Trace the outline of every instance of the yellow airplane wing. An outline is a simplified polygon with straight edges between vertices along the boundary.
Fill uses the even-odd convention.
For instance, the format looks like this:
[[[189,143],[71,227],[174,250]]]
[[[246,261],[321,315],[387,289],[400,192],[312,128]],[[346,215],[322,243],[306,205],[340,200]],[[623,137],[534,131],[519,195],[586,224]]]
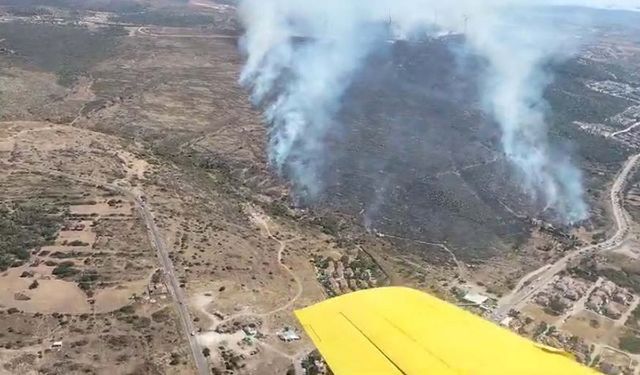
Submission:
[[[553,375],[598,374],[594,371],[577,363],[565,352],[537,344],[458,307],[422,292],[405,287],[388,287],[359,291],[327,300],[295,312],[297,317],[332,370],[337,375],[420,375],[435,374],[512,375]]]

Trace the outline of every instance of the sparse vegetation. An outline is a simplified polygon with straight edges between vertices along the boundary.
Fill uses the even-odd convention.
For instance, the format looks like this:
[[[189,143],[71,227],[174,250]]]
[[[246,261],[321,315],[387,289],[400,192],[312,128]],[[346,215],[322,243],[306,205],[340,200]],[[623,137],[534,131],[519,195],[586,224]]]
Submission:
[[[77,247],[84,246],[89,246],[90,244],[86,242],[84,242],[80,240],[76,240],[66,243],[67,246],[79,246]]]
[[[4,39],[7,47],[13,50],[30,64],[57,74],[59,83],[66,86],[72,85],[79,76],[87,74],[89,67],[103,59],[113,52],[119,37],[128,34],[122,27],[109,27],[93,32],[83,27],[15,22],[9,23],[0,23],[0,39]]]
[[[145,9],[144,5],[136,1],[126,1],[82,0],[2,0],[3,6],[8,6],[11,13],[20,12],[31,9],[40,9],[45,6],[50,7],[68,8],[74,10],[87,10],[109,12],[132,12],[141,11]]]
[[[144,25],[153,25],[175,27],[182,27],[206,25],[214,25],[215,19],[213,16],[205,14],[180,11],[174,11],[167,9],[158,9],[156,10],[148,10],[117,15],[112,19],[117,22]]]
[[[509,169],[500,146],[500,132],[488,115],[477,109],[475,78],[484,75],[455,70],[451,47],[460,37],[392,43],[360,72],[335,119],[346,124],[344,134],[328,134],[327,192],[309,207],[305,195],[289,195],[286,168],[281,179],[268,169],[261,118],[236,83],[242,57],[237,55],[235,41],[222,38],[191,38],[186,35],[215,32],[214,10],[173,4],[167,9],[150,0],[110,18],[117,21],[173,26],[204,25],[191,30],[148,27],[121,38],[125,30],[100,26],[106,14],[87,14],[81,10],[101,4],[105,9],[132,2],[105,0],[7,0],[35,6],[24,10],[26,16],[41,14],[93,23],[90,27],[56,25],[51,20],[0,25],[0,46],[16,50],[17,54],[1,54],[0,58],[9,68],[1,74],[8,83],[42,98],[30,105],[12,104],[21,111],[2,108],[7,121],[28,120],[34,123],[7,126],[4,133],[13,135],[46,119],[46,130],[21,132],[14,146],[0,138],[0,149],[10,160],[5,175],[20,181],[12,188],[22,200],[51,193],[34,168],[71,176],[52,193],[58,205],[78,205],[66,219],[62,245],[40,251],[30,248],[33,273],[25,272],[8,298],[28,310],[52,302],[41,296],[54,285],[69,291],[68,314],[3,313],[2,320],[14,330],[0,333],[0,347],[49,347],[47,333],[65,340],[64,350],[43,349],[32,371],[46,373],[186,373],[192,371],[191,354],[184,337],[185,333],[171,297],[172,278],[176,277],[190,303],[195,291],[206,291],[214,303],[196,302],[216,319],[194,311],[189,318],[197,333],[235,313],[270,311],[287,303],[291,308],[332,295],[393,283],[417,287],[450,298],[468,293],[465,283],[476,283],[482,294],[498,294],[516,286],[525,269],[552,262],[565,250],[552,235],[535,230],[525,218],[540,214],[509,178]],[[611,76],[597,67],[583,68],[571,61],[558,72],[562,77],[546,96],[558,113],[549,118],[553,141],[573,140],[589,186],[588,198],[606,200],[605,186],[628,152],[612,141],[571,128],[571,120],[583,118],[601,120],[616,112],[625,102],[588,92],[581,80]],[[235,352],[235,341],[215,340],[221,347],[198,348],[209,360],[213,373],[285,373],[288,363],[256,342],[259,335],[243,340],[244,349]],[[139,210],[128,194],[105,190],[112,184],[143,196],[169,249],[176,275],[161,270]],[[546,337],[560,333],[571,324],[548,327],[525,316],[522,331]],[[595,214],[586,229],[600,231],[595,240],[611,233],[602,213],[593,205]],[[635,270],[613,264],[611,279],[632,284]],[[280,325],[288,309],[267,318],[266,334]],[[316,352],[303,362],[307,373],[314,374],[320,357]],[[273,238],[250,215],[254,210],[271,218],[265,222]],[[44,1],[53,6],[74,3],[77,11],[36,6]],[[41,274],[47,264],[64,283]],[[123,150],[153,165],[147,171]],[[583,269],[585,277],[596,279],[603,269],[594,266],[594,273]],[[606,329],[610,321],[588,321],[593,328]],[[446,244],[456,256],[425,242]],[[542,245],[528,243],[530,237],[546,236]],[[371,222],[367,234],[359,224],[363,217]],[[561,307],[551,300],[549,311],[557,315]],[[551,208],[540,215],[546,221],[555,214]],[[16,291],[33,300],[18,303]],[[6,95],[8,104],[22,101],[16,96]],[[40,343],[28,342],[33,337],[46,337]],[[156,37],[161,32],[185,35]],[[417,95],[399,95],[409,88]],[[292,342],[286,352],[298,351]]]
[[[89,291],[90,290],[94,287],[94,283],[99,279],[99,275],[97,271],[95,270],[87,270],[82,272],[81,276],[79,277],[78,282],[79,287],[85,291]]]
[[[279,216],[284,217],[289,216],[289,209],[285,203],[281,201],[276,201],[271,202],[265,206],[266,211],[271,215],[278,217]]]
[[[625,325],[634,329],[636,329],[640,328],[640,306],[634,309],[628,319],[625,323]]]
[[[341,224],[340,220],[336,217],[332,215],[326,214],[328,215],[321,216],[314,219],[314,223],[320,226],[323,232],[329,235],[338,237],[341,228]]]
[[[52,270],[52,274],[60,278],[66,278],[71,277],[79,273],[81,271],[73,267],[75,266],[74,261],[65,261],[60,263]]]
[[[621,349],[627,351],[631,353],[638,354],[640,353],[640,337],[634,335],[628,332],[627,334],[620,338],[619,345]]]
[[[128,315],[135,313],[135,309],[134,306],[130,305],[125,305],[127,306],[124,306],[117,311],[117,313]]]
[[[151,318],[154,322],[158,323],[162,323],[170,319],[171,319],[171,317],[170,312],[168,308],[164,308],[162,309],[157,311],[151,314]]]
[[[547,323],[546,323],[543,321],[542,321],[537,324],[535,329],[534,332],[533,337],[537,337],[547,331],[548,327]]]

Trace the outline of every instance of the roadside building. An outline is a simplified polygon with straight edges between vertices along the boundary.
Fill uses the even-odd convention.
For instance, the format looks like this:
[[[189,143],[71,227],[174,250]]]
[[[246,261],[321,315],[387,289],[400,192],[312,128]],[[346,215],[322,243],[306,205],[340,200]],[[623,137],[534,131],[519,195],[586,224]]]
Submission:
[[[280,331],[277,335],[279,339],[285,342],[290,342],[300,340],[301,337],[293,330],[292,330],[288,328],[283,329],[285,330]]]
[[[500,321],[500,325],[506,327],[510,327],[510,325],[514,318],[512,316],[508,316],[506,317]]]
[[[489,298],[489,297],[483,295],[478,293],[472,292],[468,292],[463,296],[463,300],[467,302],[472,303],[479,306],[483,305]]]

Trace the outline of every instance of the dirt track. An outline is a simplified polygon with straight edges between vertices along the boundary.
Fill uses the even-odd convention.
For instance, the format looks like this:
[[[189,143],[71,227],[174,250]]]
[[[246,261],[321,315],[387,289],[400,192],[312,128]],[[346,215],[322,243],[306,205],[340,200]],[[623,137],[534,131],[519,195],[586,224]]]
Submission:
[[[263,227],[268,237],[274,241],[278,242],[279,246],[277,254],[277,262],[284,271],[289,274],[296,284],[297,291],[295,295],[284,304],[272,310],[261,313],[241,313],[230,316],[220,322],[220,325],[228,322],[240,317],[266,317],[285,310],[290,309],[297,300],[302,294],[304,290],[301,282],[299,278],[288,266],[283,263],[282,255],[288,242],[294,241],[297,239],[281,240],[275,237],[271,232],[268,222],[261,215],[252,215],[253,220],[258,224]]]

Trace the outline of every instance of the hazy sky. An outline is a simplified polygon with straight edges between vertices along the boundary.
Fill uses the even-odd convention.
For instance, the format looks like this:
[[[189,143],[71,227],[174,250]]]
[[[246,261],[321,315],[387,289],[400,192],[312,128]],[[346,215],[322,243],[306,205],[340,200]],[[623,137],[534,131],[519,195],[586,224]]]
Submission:
[[[575,0],[571,1],[561,0],[548,0],[549,2],[565,5],[568,3],[573,3],[573,5],[580,5],[592,7],[603,8],[614,8],[618,9],[639,10],[640,6],[640,0]]]

